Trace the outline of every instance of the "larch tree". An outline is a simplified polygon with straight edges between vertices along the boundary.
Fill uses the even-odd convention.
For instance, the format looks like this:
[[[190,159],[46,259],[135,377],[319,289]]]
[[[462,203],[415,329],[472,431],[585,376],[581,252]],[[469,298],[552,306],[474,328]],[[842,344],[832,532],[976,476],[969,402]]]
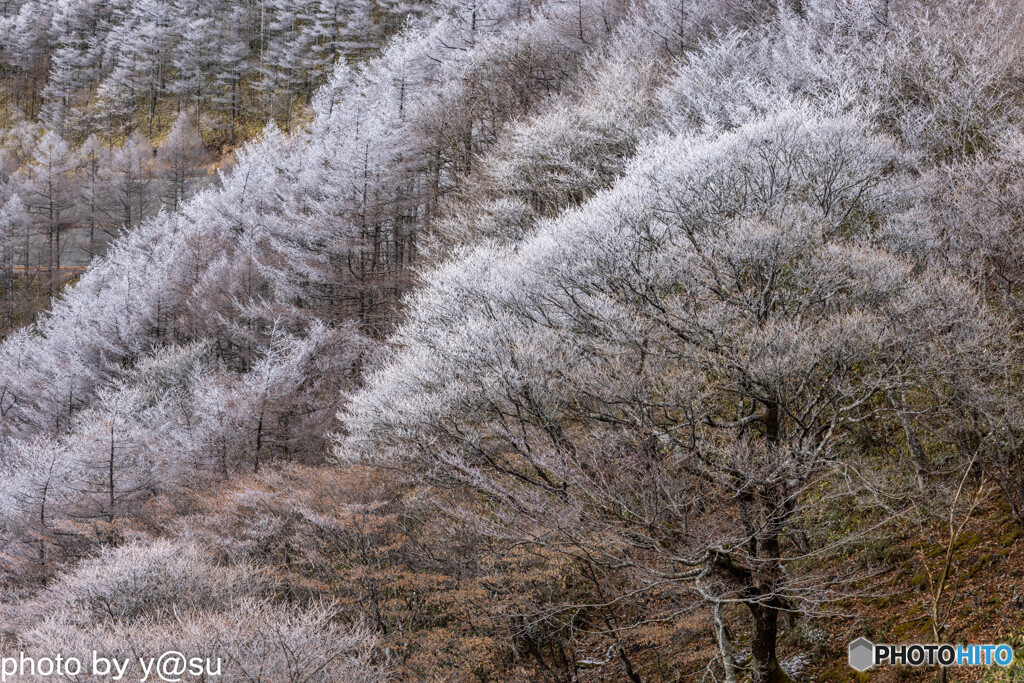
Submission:
[[[162,193],[163,205],[170,211],[176,212],[180,205],[192,192],[201,173],[202,166],[208,157],[208,152],[198,131],[194,126],[190,116],[183,111],[176,120],[167,137],[157,151],[157,157],[161,166],[160,170],[165,187]]]
[[[110,158],[109,151],[103,147],[95,135],[90,135],[81,146],[78,151],[81,168],[79,188],[79,206],[81,213],[81,223],[88,228],[88,253],[90,257],[98,256],[101,252],[99,238],[103,238],[104,244],[114,231],[110,230],[110,224],[107,206],[110,200],[106,186],[106,180]]]
[[[47,245],[50,295],[55,295],[59,284],[62,249],[62,229],[69,219],[75,206],[75,179],[78,169],[78,159],[61,137],[52,131],[44,135],[36,147],[35,153],[27,172],[28,176],[25,185],[24,201],[28,211],[33,217],[33,222],[46,238]]]
[[[28,266],[27,262],[19,264],[18,256],[28,225],[28,216],[26,208],[19,196],[16,195],[0,206],[0,272],[4,306],[8,329],[13,329],[15,322],[16,306],[15,288],[16,284],[15,267],[20,264],[25,271]],[[23,280],[27,280],[28,272],[22,272]]]
[[[129,136],[122,147],[112,153],[107,171],[106,183],[110,198],[109,206],[111,217],[119,226],[129,230],[136,226],[150,213],[154,197],[152,188],[154,152],[153,147],[140,133],[136,132]]]

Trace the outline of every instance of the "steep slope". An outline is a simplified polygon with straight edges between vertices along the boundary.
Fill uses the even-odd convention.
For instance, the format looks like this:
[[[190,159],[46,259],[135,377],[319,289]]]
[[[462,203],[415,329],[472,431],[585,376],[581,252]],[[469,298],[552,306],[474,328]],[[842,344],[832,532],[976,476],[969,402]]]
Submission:
[[[629,14],[618,4],[580,9],[558,2],[530,9],[516,3],[439,8],[428,29],[404,33],[379,58],[355,70],[342,65],[314,101],[315,122],[289,138],[273,127],[239,153],[237,163],[217,188],[207,189],[177,211],[147,221],[115,242],[38,324],[11,335],[2,345],[1,427],[4,467],[5,570],[9,590],[47,576],[101,544],[117,545],[133,538],[154,518],[150,502],[284,459],[321,461],[343,390],[355,385],[375,339],[387,331],[398,296],[408,287],[417,238],[438,207],[471,170],[471,161],[513,119],[557,93],[591,54],[595,60]],[[56,645],[54,638],[87,637],[71,622],[49,631],[11,626],[35,648]],[[103,638],[132,630],[138,619],[156,619],[156,613],[146,607],[110,616]],[[81,571],[92,577],[105,566],[114,585],[134,569],[106,555]],[[172,629],[134,647],[149,648],[186,636]],[[141,540],[123,559],[138,553],[175,554]],[[214,601],[195,623],[208,625],[223,617]],[[44,598],[43,615],[61,607],[63,598]],[[273,600],[278,593],[253,590],[253,600]],[[650,18],[636,16],[630,30],[641,31]],[[253,637],[249,632],[224,635],[225,640]],[[313,631],[324,617],[308,612]],[[165,596],[165,606],[181,597],[173,592]]]
[[[883,539],[907,517],[925,519],[965,505],[958,493],[979,471],[1001,475],[1002,494],[1013,502],[1019,486],[1008,470],[1018,466],[1016,389],[1009,378],[1020,361],[1015,308],[973,266],[949,268],[951,259],[987,257],[991,252],[955,225],[946,234],[914,205],[936,188],[918,184],[919,174],[1016,144],[1021,94],[1008,80],[1006,42],[992,48],[970,46],[947,33],[966,6],[956,5],[936,19],[910,14],[895,30],[863,7],[855,31],[826,12],[747,35],[731,35],[691,57],[657,93],[663,105],[662,135],[650,137],[611,188],[524,231],[519,220],[498,216],[487,229],[504,240],[465,251],[428,273],[393,341],[397,352],[354,396],[342,418],[348,433],[339,443],[338,458],[409,470],[415,480],[467,492],[451,511],[487,536],[571,557],[589,569],[600,603],[626,606],[647,600],[659,605],[632,618],[671,620],[702,605],[711,611],[726,681],[745,671],[755,682],[787,679],[777,655],[779,632],[792,614],[821,614],[870,590],[875,569],[844,559]],[[892,90],[908,69],[941,69],[957,50],[986,84],[976,100],[954,104],[933,83],[927,97]],[[937,232],[908,245],[909,225]],[[1001,10],[993,8],[973,26],[993,28]],[[619,639],[630,627],[621,613],[609,630]],[[935,620],[932,641],[941,640],[944,624]]]

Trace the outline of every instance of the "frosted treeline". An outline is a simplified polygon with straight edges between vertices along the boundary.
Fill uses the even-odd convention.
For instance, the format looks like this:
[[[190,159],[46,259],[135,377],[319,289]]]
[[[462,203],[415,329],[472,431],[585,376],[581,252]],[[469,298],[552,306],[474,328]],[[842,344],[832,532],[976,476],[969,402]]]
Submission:
[[[16,107],[31,118],[37,116],[62,136],[84,139],[91,134],[117,138],[139,128],[150,137],[165,115],[160,104],[175,101],[178,111],[187,110],[197,126],[204,121],[226,132],[232,141],[252,116],[279,119],[289,128],[298,104],[307,103],[340,58],[355,58],[378,50],[384,38],[421,14],[425,5],[398,1],[316,0],[305,2],[192,0],[169,2],[149,0],[13,0],[0,7],[0,70],[8,108]]]

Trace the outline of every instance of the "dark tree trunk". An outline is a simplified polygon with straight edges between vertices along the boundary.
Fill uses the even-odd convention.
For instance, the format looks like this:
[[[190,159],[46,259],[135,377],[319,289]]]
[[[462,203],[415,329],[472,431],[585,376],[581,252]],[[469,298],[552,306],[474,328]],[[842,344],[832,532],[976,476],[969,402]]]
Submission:
[[[754,625],[751,641],[752,669],[752,680],[756,683],[787,683],[791,681],[779,664],[776,654],[778,631],[779,610],[775,606],[756,603],[750,603],[749,608],[753,618]]]

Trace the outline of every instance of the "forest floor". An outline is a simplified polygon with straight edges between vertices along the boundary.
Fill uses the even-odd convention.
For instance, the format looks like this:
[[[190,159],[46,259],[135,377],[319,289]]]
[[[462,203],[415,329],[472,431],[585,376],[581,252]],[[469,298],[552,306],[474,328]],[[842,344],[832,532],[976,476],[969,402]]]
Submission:
[[[949,544],[948,521],[940,521],[926,529],[907,524],[884,541],[876,541],[848,559],[875,572],[869,594],[832,607],[839,615],[798,619],[782,633],[779,657],[795,681],[802,683],[936,681],[937,669],[886,666],[860,675],[847,665],[848,642],[863,636],[877,643],[905,644],[933,642],[930,619],[934,582],[945,562]],[[1019,659],[1009,671],[997,667],[959,668],[949,672],[948,681],[983,681],[987,683],[1024,683],[1024,533],[1015,522],[1003,497],[991,486],[956,538],[950,561],[949,578],[940,600],[940,614],[946,621],[942,641],[954,643],[1012,643]],[[248,537],[236,527],[292,515],[286,511],[313,506],[338,529],[351,526],[344,518],[350,504],[374,499],[374,486],[388,478],[321,467],[286,468],[280,481],[258,477],[226,486],[226,495],[198,495],[191,501],[168,501],[171,519],[180,519],[186,508],[216,510],[217,528],[232,537]],[[708,666],[717,656],[708,610],[699,609],[682,618],[658,648],[672,663],[667,669],[681,680],[707,680]],[[321,563],[322,576],[333,576],[330,589],[352,600],[357,592],[341,586],[364,581],[374,568],[403,560],[392,549],[410,541],[392,533],[379,538],[373,532],[365,539],[371,548],[382,542],[385,546],[361,571],[327,553],[307,567]],[[292,548],[285,563],[263,542],[263,560],[297,586],[310,579],[300,579],[302,562],[294,560],[296,549],[312,545],[298,531],[299,525],[277,540]],[[618,681],[622,670],[615,666],[589,671],[581,680]],[[399,566],[397,575],[418,583],[431,578],[409,566]],[[268,492],[271,497],[255,508],[250,505],[250,487]],[[433,590],[459,590],[443,580]],[[658,674],[649,670],[643,680],[659,681]],[[443,604],[452,597],[437,594],[434,599]],[[369,526],[389,524],[385,515]],[[422,636],[431,644],[433,636],[428,628]],[[631,633],[630,640],[643,641],[641,633]],[[737,651],[742,657],[743,643],[737,643]]]
[[[798,673],[801,681],[869,681],[876,682],[937,680],[937,669],[887,666],[858,675],[847,664],[847,644],[862,635],[876,643],[903,644],[934,642],[929,615],[937,581],[947,553],[949,535],[947,526],[938,524],[931,542],[922,543],[911,528],[885,546],[869,550],[868,554],[891,567],[880,575],[875,598],[858,600],[844,609],[851,616],[813,621],[800,625],[784,637],[782,661],[807,662]],[[1011,516],[1008,505],[995,493],[985,500],[958,537],[952,557],[949,579],[940,602],[940,615],[947,620],[942,641],[957,644],[1011,643],[1016,651],[1015,664],[1007,670],[996,667],[964,667],[949,670],[948,681],[1024,681],[1024,534]]]

